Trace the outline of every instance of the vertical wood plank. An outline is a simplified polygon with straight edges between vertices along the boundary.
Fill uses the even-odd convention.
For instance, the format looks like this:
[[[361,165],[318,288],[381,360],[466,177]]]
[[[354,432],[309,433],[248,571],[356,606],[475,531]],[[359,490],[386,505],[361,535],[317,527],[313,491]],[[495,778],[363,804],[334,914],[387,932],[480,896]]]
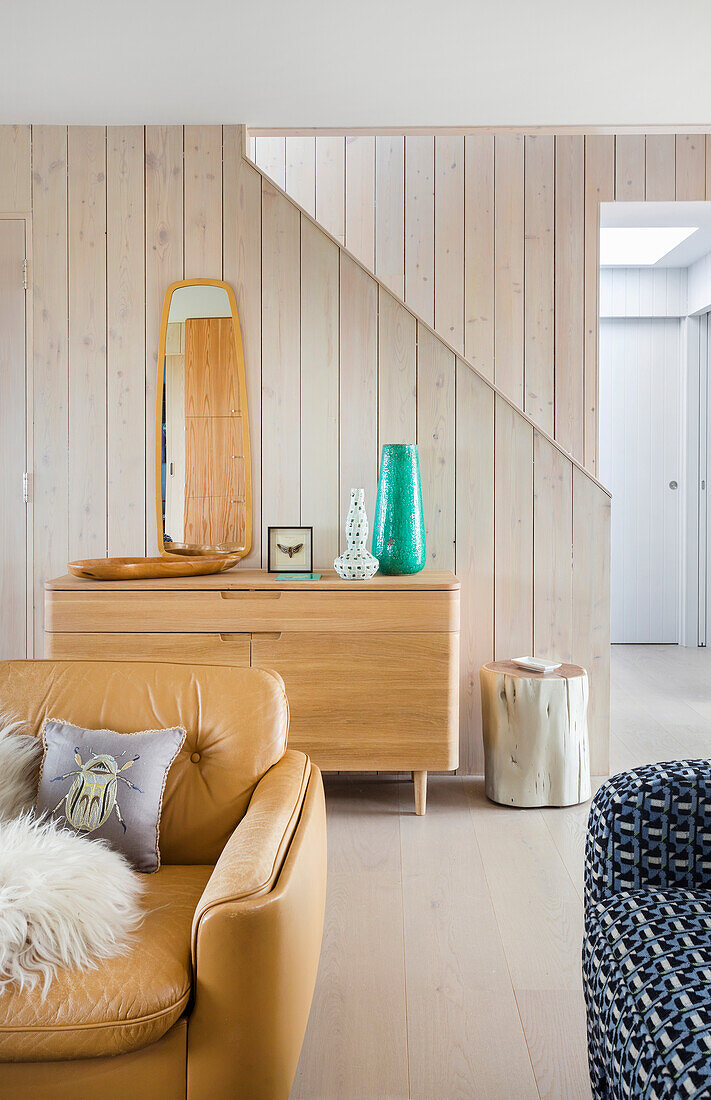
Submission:
[[[222,126],[186,126],[184,132],[184,262],[185,278],[222,278]]]
[[[616,175],[615,190],[615,201],[641,201],[645,199],[645,135],[618,135],[615,140],[615,171]]]
[[[404,298],[405,230],[405,187],[404,136],[377,136],[376,143],[375,273],[399,298]]]
[[[102,127],[69,127],[68,145],[69,385],[69,558],[102,557],[106,552],[107,516],[106,479],[106,130]]]
[[[435,325],[437,332],[462,354],[464,350],[464,138],[460,136],[442,136],[435,137],[435,252],[434,261]]]
[[[367,1096],[437,1100],[480,1097],[489,1100],[540,1100],[514,993],[477,838],[474,814],[466,822],[466,807],[475,787],[443,779],[431,783],[433,810],[428,816],[426,832],[417,828],[420,821],[409,812],[407,786],[400,784],[400,823],[409,1070],[409,1086],[403,1093],[380,1088],[347,1093],[354,1100]],[[541,1094],[581,1100],[585,1093],[564,1088]],[[520,878],[507,859],[499,864],[514,884]],[[346,1096],[343,1089],[311,1094]],[[528,905],[520,906],[522,925],[528,916]],[[476,913],[476,936],[471,933],[471,913]],[[392,1040],[388,1045],[388,1054],[397,1049]],[[560,1046],[565,1048],[567,1033],[561,1037]],[[466,859],[460,858],[463,847],[469,852]]]
[[[568,1016],[572,1010],[571,995],[577,994],[579,1006],[581,988],[579,946],[583,932],[583,910],[580,897],[546,824],[543,810],[524,815],[513,814],[509,808],[492,807],[472,785],[467,786],[472,816],[511,979],[517,998],[526,992],[547,990],[566,995]],[[546,1074],[538,1078],[539,1094],[549,1100],[589,1100],[589,1086],[580,1088],[580,1071],[569,1074],[569,1062],[577,1061],[577,1053],[571,1053],[570,1032],[558,1040],[551,1012],[541,1005],[537,1011],[544,1017],[536,1023],[536,1011],[527,1000],[524,1024],[533,1066],[541,1073],[541,1045],[550,1051],[546,1060]],[[564,1067],[559,1064],[557,1051],[558,1043],[566,1051]]]
[[[574,641],[573,660],[587,669],[590,683],[588,718],[590,741],[591,772],[595,775],[607,775],[609,769],[610,702],[610,499],[577,468],[573,468],[573,612],[575,624],[585,624],[585,630],[577,629]]]
[[[318,568],[330,567],[338,553],[339,538],[338,427],[339,399],[339,248],[318,228],[303,217],[301,223],[301,523],[314,527],[314,566]]]
[[[29,212],[32,206],[32,167],[31,130],[29,125],[0,125],[0,213]]]
[[[551,136],[526,136],[525,144],[525,409],[542,428],[552,435],[554,430],[554,250],[555,138]]]
[[[346,254],[341,253],[340,294],[340,548],[346,547],[343,529],[349,506],[351,487],[365,488],[365,503],[369,521],[373,523],[377,477],[378,315],[378,288],[376,282]]]
[[[241,127],[230,125],[223,128],[224,185],[223,208],[223,278],[234,287],[243,341],[249,421],[252,479],[253,534],[251,551],[239,564],[244,567],[259,568],[262,560],[261,529],[261,391],[262,382],[261,349],[261,177],[241,155]]]
[[[264,178],[262,186],[262,421],[264,431],[262,442],[262,566],[267,567],[267,526],[300,525],[301,453],[300,424],[300,216],[298,210]]]
[[[405,140],[405,290],[406,300],[411,309],[429,324],[433,324],[434,314],[434,138],[426,136],[408,136]]]
[[[583,373],[584,335],[584,138],[580,136],[556,137],[555,261],[555,436],[560,445],[582,462],[583,456],[584,411],[584,377]]]
[[[255,151],[255,163],[267,176],[281,188],[285,190],[286,178],[286,140],[284,136],[267,137],[261,136],[256,138]]]
[[[533,642],[535,654],[549,655],[563,661],[572,660],[573,638],[572,576],[573,509],[572,486],[572,463],[536,430],[534,436],[534,620]],[[577,629],[585,628],[581,622]]]
[[[364,783],[356,796],[351,781],[332,779],[329,783],[327,804],[328,852],[328,887],[324,933],[318,979],[302,1053],[290,1098],[296,1100],[335,1097],[351,1100],[376,1096],[402,1100],[409,1095],[400,843],[400,818],[396,785],[385,782]],[[378,1012],[363,1010],[377,1002]],[[345,958],[353,961],[346,970],[342,964]]]
[[[378,367],[379,390],[378,396],[379,452],[385,443],[412,443],[417,439],[417,345],[416,322],[414,316],[381,286],[379,290]]]
[[[346,137],[346,184],[345,188],[346,206],[345,217],[346,247],[372,271],[375,266],[375,136]]]
[[[341,137],[316,137],[316,218],[322,226],[343,245],[345,242],[345,139]]]
[[[495,137],[495,326],[494,339],[496,384],[519,407],[523,407],[524,317],[523,287],[524,273],[524,151],[523,138],[519,135],[506,134]]]
[[[146,292],[145,296],[146,322],[146,540],[148,555],[157,553],[155,470],[156,457],[155,420],[156,385],[160,323],[165,294],[170,284],[183,278],[183,131],[181,126],[147,126],[145,134],[145,218]]]
[[[675,138],[673,134],[647,134],[646,139],[646,179],[645,196],[647,201],[666,201],[675,199],[676,175],[675,152]]]
[[[494,378],[494,234],[494,137],[489,135],[467,135],[465,139],[465,211],[464,228],[465,298],[465,357],[492,382]]]
[[[594,473],[597,469],[599,380],[598,370],[599,288],[600,280],[599,251],[600,202],[614,200],[615,174],[614,136],[588,135],[585,139],[585,273],[584,422],[584,465]]]
[[[495,401],[495,438],[494,483],[495,500],[494,653],[496,659],[503,659],[531,652],[533,637],[533,428],[506,401],[497,395]]]
[[[110,127],[107,132],[107,335],[107,473],[108,554],[112,556],[139,556],[145,553],[145,421],[145,365],[146,361],[144,292],[145,270],[144,235],[144,131],[142,126]]]
[[[28,628],[33,629],[28,613],[28,528],[31,514],[22,499],[21,490],[24,473],[27,469],[27,433],[26,396],[29,382],[28,375],[26,329],[26,299],[22,276],[23,262],[27,256],[26,225],[23,218],[0,219],[0,408],[3,419],[0,435],[0,604],[0,653],[2,660],[25,658],[28,654]]]
[[[41,657],[44,651],[44,581],[64,573],[68,556],[68,294],[67,267],[67,127],[34,126],[32,131],[33,145],[33,349],[34,439],[33,483],[34,513],[34,583],[35,655]]]
[[[427,564],[429,568],[455,570],[455,356],[423,325],[418,325],[417,392],[417,426],[427,549]]]
[[[456,423],[456,571],[461,583],[460,670],[460,773],[465,774],[483,774],[479,667],[491,659],[494,649],[494,393],[466,364],[457,360]]]
[[[704,200],[706,190],[705,139],[704,135],[692,134],[677,134],[676,139],[676,201],[689,201]]]
[[[546,990],[517,988],[516,998],[540,1095],[547,1097],[577,1097],[584,1100],[589,1096],[590,1088],[586,1037],[585,1006],[582,990]],[[576,850],[576,869],[583,864],[583,842]],[[571,958],[576,959],[577,953],[576,934],[572,933]],[[556,847],[551,862],[558,871],[560,857]],[[576,828],[567,818],[565,823],[571,833]],[[585,818],[581,817],[578,828],[583,834]],[[517,878],[516,889],[525,889]],[[568,911],[573,915],[575,911],[573,902]],[[536,940],[536,932],[531,929],[532,941]],[[556,817],[554,826],[564,824]],[[551,819],[546,816],[546,825]],[[567,894],[567,883],[563,888]]]
[[[316,169],[316,137],[290,136],[286,138],[286,192],[313,217],[315,215]]]

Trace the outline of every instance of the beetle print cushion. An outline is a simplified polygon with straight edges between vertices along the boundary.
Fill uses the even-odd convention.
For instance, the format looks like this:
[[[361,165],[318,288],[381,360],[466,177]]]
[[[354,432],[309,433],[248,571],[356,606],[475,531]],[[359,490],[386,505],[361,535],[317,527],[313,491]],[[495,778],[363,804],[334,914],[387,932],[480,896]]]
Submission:
[[[83,835],[104,840],[128,859],[137,870],[147,874],[160,867],[159,831],[163,794],[168,771],[184,743],[186,731],[180,727],[123,734],[107,730],[87,730],[57,719],[46,719],[42,733],[44,752],[36,805],[38,813],[47,813]]]

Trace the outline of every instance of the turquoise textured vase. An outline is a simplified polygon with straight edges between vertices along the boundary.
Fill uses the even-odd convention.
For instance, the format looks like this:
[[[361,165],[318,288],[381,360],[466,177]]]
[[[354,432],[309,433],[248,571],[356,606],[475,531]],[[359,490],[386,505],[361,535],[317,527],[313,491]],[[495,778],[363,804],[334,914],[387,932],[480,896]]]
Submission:
[[[380,564],[380,573],[393,575],[412,574],[422,571],[426,562],[426,548],[420,472],[418,452],[416,444],[384,444],[382,449],[378,489],[373,530],[372,552]]]

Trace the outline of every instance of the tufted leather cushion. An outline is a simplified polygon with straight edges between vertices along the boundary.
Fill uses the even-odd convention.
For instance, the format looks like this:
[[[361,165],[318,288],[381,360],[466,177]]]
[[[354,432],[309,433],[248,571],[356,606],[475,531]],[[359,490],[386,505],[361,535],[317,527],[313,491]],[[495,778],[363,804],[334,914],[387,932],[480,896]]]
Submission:
[[[110,728],[121,732],[182,726],[188,731],[185,742],[168,775],[160,827],[160,854],[163,864],[214,864],[248,805],[257,782],[285,752],[288,728],[288,706],[282,680],[275,672],[222,666],[200,666],[123,662],[13,661],[0,663],[0,713],[26,721],[32,733],[39,735],[45,717],[58,717],[88,728]]]
[[[45,1061],[97,1057],[123,1053],[144,1047],[164,1036],[185,1010],[191,993],[192,979],[190,955],[191,926],[195,908],[213,869],[209,866],[166,866],[146,879],[146,916],[128,955],[102,962],[99,970],[77,971],[59,970],[44,1001],[40,986],[29,992],[9,991],[0,997],[0,1061]]]

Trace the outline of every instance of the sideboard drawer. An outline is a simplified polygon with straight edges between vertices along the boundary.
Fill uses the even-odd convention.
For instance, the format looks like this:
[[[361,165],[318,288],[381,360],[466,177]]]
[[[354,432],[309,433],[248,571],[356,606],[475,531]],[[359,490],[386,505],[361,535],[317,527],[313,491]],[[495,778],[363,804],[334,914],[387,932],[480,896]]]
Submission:
[[[94,633],[49,633],[45,635],[45,656],[52,659],[83,660],[149,660],[178,663],[226,665],[250,667],[251,635],[241,633]]]
[[[283,675],[290,706],[289,746],[307,752],[318,766],[326,770],[400,770],[405,760],[409,769],[451,770],[458,766],[458,635],[454,633],[344,634],[295,633],[252,636],[252,666],[273,669]]]
[[[395,591],[287,591],[276,589],[228,589],[217,591],[135,590],[116,589],[76,592],[52,591],[46,605],[46,630],[53,633],[76,632],[129,632],[133,633],[290,631],[347,633],[372,632],[449,632],[459,630],[459,591],[420,591],[403,593]]]

